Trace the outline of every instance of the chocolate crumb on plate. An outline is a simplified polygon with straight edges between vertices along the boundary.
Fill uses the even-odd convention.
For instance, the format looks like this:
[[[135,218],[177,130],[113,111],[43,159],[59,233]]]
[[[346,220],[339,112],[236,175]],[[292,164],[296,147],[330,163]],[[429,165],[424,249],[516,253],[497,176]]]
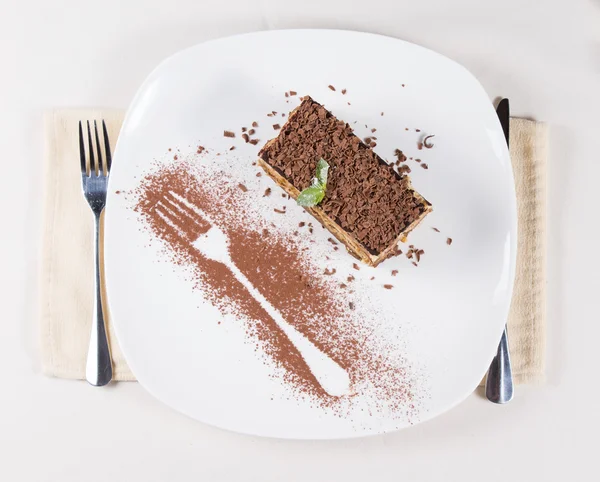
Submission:
[[[255,121],[252,122],[252,127],[256,128],[257,126],[258,128],[258,123]]]
[[[231,146],[229,149],[230,151],[235,150],[235,146]]]
[[[242,127],[241,129],[242,133],[246,132],[247,131],[247,127]]]
[[[224,133],[224,137],[235,138],[235,134],[234,132],[225,130]]]
[[[347,92],[347,89],[345,88],[341,90],[341,92],[344,96]]]
[[[253,139],[248,142],[253,145],[257,145],[260,141],[259,139]]]
[[[332,85],[328,85],[328,88],[333,91],[336,91],[335,87]]]
[[[242,136],[243,140],[247,143],[251,140],[250,139],[247,133],[244,133]]]
[[[281,128],[280,124],[273,124],[273,126],[272,126],[274,130],[280,130]]]
[[[305,226],[305,222],[299,222],[298,226],[300,227],[304,227]]]
[[[297,94],[297,92],[295,91],[290,90],[289,92],[290,96],[296,96]]]
[[[440,231],[438,228],[434,227],[431,228],[434,230],[434,231],[439,233]]]
[[[334,268],[333,268],[330,270],[329,268],[325,268],[324,273],[326,275],[332,275],[336,273],[336,269]]]
[[[393,287],[393,285],[389,284],[385,284],[383,285],[385,289],[391,290]]]
[[[353,263],[353,268],[356,270],[360,270],[360,268],[358,264],[357,263]]]
[[[238,188],[244,192],[247,192],[248,190],[248,189],[245,185],[240,183],[239,185],[238,183]]]
[[[430,136],[426,136],[423,140],[423,146],[428,149],[432,148],[435,145],[432,143],[428,143],[428,140],[436,136],[434,135],[428,135]]]
[[[254,135],[256,131],[254,130],[256,129],[250,129],[248,132],[248,133],[250,136]]]
[[[452,238],[448,237],[446,241],[447,246],[448,245],[451,245],[453,241]]]
[[[287,92],[285,92],[285,96],[286,98],[289,97],[289,93]]]
[[[262,177],[262,173],[261,172],[257,172],[256,175],[256,177]]]
[[[391,273],[392,276],[396,276],[398,274],[398,270],[392,270]]]
[[[340,286],[342,288],[347,288],[347,285],[345,283],[341,283]]]
[[[266,188],[265,193],[264,191],[263,197],[266,197],[270,196],[272,190],[270,189],[272,188]]]
[[[416,267],[418,267],[418,264],[417,263],[413,261],[412,264]]]
[[[286,212],[285,210],[281,210],[276,208],[274,208],[274,212],[281,214],[285,214]]]
[[[423,163],[421,164],[420,164],[422,168],[427,170],[428,168],[428,164],[424,163]]]
[[[349,306],[350,310],[354,310],[355,308],[355,304],[353,302],[349,302]]]

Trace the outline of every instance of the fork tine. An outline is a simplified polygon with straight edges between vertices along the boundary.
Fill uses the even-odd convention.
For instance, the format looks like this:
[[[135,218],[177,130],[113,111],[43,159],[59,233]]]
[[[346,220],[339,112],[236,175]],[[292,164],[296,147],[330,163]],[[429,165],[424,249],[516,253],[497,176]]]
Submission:
[[[87,121],[88,141],[89,154],[90,162],[90,176],[91,176],[95,175],[96,171],[95,161],[94,150],[91,136],[91,132],[89,120]]]
[[[94,129],[96,144],[96,148],[98,160],[98,174],[100,175],[104,175],[102,154],[100,144],[98,133],[97,124],[96,120],[94,120]]]
[[[112,162],[109,139],[106,125],[104,120],[102,120],[103,132],[104,142],[105,148],[106,164],[107,172],[110,173],[111,166]]]
[[[80,155],[80,159],[81,171],[83,175],[87,175],[86,161],[85,152],[84,138],[83,135],[82,123],[83,122],[79,121],[79,141]]]

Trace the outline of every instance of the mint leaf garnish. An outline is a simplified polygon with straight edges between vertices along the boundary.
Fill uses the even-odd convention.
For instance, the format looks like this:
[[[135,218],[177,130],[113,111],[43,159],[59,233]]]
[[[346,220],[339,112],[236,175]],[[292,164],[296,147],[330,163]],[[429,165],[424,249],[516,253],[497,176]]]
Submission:
[[[328,175],[329,165],[324,159],[320,159],[317,164],[316,171],[316,178],[319,184],[326,186],[327,180]]]
[[[317,164],[316,175],[313,181],[313,185],[303,190],[299,195],[296,202],[301,206],[306,207],[310,207],[318,205],[322,201],[325,196],[329,165],[324,159],[320,159]]]
[[[301,206],[308,207],[315,206],[321,202],[325,195],[325,191],[320,185],[316,185],[305,189],[300,193],[297,199],[297,203]]]

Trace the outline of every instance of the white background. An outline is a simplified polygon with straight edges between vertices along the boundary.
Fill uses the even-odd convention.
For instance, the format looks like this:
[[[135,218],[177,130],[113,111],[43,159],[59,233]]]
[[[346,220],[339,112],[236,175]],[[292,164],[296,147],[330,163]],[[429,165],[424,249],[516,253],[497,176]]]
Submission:
[[[598,244],[600,240],[597,185],[600,174],[600,0],[503,0],[498,2],[429,0],[304,1],[136,1],[118,0],[0,1],[0,130],[1,202],[4,223],[0,238],[0,375],[0,481],[152,481],[201,480],[205,481],[437,480],[585,480],[596,474],[599,424],[597,364],[600,333]],[[94,389],[81,382],[47,379],[40,374],[36,320],[37,272],[41,218],[42,111],[47,108],[69,106],[126,107],[145,76],[163,58],[183,48],[205,40],[240,32],[293,27],[347,28],[395,36],[434,49],[462,63],[478,77],[491,97],[509,96],[513,114],[547,121],[551,127],[548,179],[548,382],[543,387],[519,387],[515,401],[506,406],[494,406],[476,394],[444,416],[399,433],[342,442],[295,442],[253,438],[203,426],[159,404],[134,383],[122,383],[106,389]]]

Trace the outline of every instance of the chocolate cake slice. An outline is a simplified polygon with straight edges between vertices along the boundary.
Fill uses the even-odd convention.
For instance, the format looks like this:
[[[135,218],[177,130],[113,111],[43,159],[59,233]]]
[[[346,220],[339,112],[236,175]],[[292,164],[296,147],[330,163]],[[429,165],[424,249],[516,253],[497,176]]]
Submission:
[[[330,166],[325,197],[318,206],[305,208],[327,228],[355,257],[368,264],[374,266],[395,253],[395,248],[399,242],[404,242],[409,232],[416,227],[432,209],[431,204],[413,189],[408,176],[399,174],[370,148],[359,139],[348,124],[339,120],[320,104],[308,96],[303,98],[302,103],[293,111],[277,137],[267,142],[259,153],[259,165],[295,200],[300,192],[311,185],[319,159],[323,158]]]

